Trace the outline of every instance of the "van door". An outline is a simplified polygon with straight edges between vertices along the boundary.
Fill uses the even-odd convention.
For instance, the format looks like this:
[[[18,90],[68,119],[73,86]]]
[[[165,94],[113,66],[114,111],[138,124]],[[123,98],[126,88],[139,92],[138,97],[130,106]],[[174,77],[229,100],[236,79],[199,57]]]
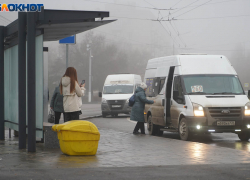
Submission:
[[[164,108],[166,120],[166,126],[170,125],[171,123],[171,116],[170,112],[171,104],[171,95],[173,78],[174,74],[175,66],[170,66],[168,75],[167,80],[165,92],[165,108]]]
[[[183,93],[183,89],[181,81],[181,77],[179,76],[175,76],[174,78],[172,95],[171,106],[170,112],[171,116],[171,119],[173,127],[178,128],[179,123],[179,119],[180,113],[184,111],[185,99]]]

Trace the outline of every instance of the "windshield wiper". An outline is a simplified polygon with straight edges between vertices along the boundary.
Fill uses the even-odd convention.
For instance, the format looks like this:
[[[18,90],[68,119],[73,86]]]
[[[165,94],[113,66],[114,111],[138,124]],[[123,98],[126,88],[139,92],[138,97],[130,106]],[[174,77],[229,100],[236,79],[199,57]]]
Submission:
[[[188,95],[203,94],[210,94],[212,93],[200,92],[191,92],[193,93],[188,93]]]
[[[239,93],[227,92],[221,92],[219,93],[213,93],[214,95],[217,94],[237,94]]]

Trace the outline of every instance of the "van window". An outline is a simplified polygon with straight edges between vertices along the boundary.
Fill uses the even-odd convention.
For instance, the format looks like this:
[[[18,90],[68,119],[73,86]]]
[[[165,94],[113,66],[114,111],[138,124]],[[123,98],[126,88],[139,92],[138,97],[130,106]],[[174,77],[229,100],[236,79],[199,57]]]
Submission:
[[[147,96],[154,97],[158,95],[158,93],[159,95],[163,87],[165,82],[165,78],[156,77],[154,78],[150,78],[146,79],[146,83],[148,87],[146,93]]]
[[[160,94],[160,92],[161,92],[164,85],[165,81],[166,78],[161,78],[160,81],[159,89],[158,94]]]
[[[146,93],[147,96],[154,97],[153,85],[154,79],[155,78],[147,78],[146,81],[147,88]]]
[[[134,89],[134,85],[132,84],[117,84],[113,85],[105,85],[103,90],[103,94],[132,94]]]
[[[176,76],[175,78],[174,76],[174,82],[173,91],[176,91],[177,92],[177,96],[175,98],[173,95],[173,99],[179,104],[185,104],[184,102],[183,89],[181,81],[181,77],[180,76]]]

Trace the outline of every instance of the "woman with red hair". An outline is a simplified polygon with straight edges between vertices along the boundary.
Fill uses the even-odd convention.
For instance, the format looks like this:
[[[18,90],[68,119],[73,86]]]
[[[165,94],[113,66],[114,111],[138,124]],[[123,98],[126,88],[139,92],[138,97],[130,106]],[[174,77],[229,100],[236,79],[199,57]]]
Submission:
[[[77,73],[76,69],[72,67],[68,67],[64,75],[61,80],[60,89],[60,91],[63,96],[63,105],[65,114],[64,116],[65,122],[72,120],[79,120],[79,112],[81,111],[81,107],[79,104],[79,97],[84,96],[85,86],[85,84],[79,86],[77,78]]]

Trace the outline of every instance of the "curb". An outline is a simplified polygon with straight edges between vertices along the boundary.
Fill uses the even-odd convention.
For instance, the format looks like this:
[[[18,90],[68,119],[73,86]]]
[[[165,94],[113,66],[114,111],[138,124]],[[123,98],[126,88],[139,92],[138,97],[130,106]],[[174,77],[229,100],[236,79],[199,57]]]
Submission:
[[[95,115],[97,116],[93,116],[85,117],[81,118],[81,120],[85,120],[95,118],[102,117],[102,115]]]

